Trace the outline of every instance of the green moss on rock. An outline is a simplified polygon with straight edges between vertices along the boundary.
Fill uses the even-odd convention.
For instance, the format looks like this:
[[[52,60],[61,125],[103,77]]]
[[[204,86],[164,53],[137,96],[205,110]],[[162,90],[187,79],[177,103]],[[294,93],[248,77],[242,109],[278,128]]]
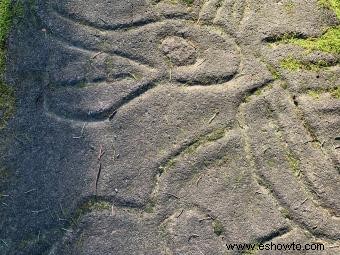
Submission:
[[[286,13],[291,14],[295,11],[294,10],[296,7],[293,1],[291,0],[290,0],[284,4],[284,11],[285,9]]]
[[[9,30],[12,20],[11,1],[12,0],[1,0],[0,3],[0,38],[1,46],[5,46],[3,44],[5,40]]]
[[[7,121],[14,112],[14,103],[15,103],[13,90],[6,85],[4,81],[5,64],[6,48],[6,41],[11,27],[13,22],[14,17],[22,15],[23,11],[23,7],[20,3],[12,4],[12,0],[0,0],[0,129],[4,127]]]
[[[12,19],[11,4],[11,0],[0,0],[0,79],[2,79],[4,69],[5,59],[5,44],[9,30],[11,25]]]
[[[313,71],[319,71],[320,69],[328,67],[332,65],[332,63],[328,63],[325,61],[323,61],[321,60],[314,63],[308,62],[304,62],[295,58],[290,56],[280,61],[280,66],[281,68],[286,69],[290,71],[308,70]]]
[[[311,51],[321,51],[325,52],[330,53],[340,54],[340,26],[334,26],[336,27],[331,27],[326,30],[320,37],[315,37],[304,39],[298,38],[294,35],[288,35],[281,38],[280,43],[287,43],[297,45]],[[318,0],[321,7],[330,9],[330,10],[334,11],[338,19],[340,19],[340,0]]]
[[[194,2],[194,0],[183,0],[181,1],[188,5],[192,5]]]
[[[214,220],[212,224],[214,232],[217,236],[221,236],[219,235],[223,234],[224,230],[224,227],[221,221],[217,220]]]
[[[282,77],[281,75],[274,66],[268,63],[265,63],[267,68],[272,75],[272,76],[275,80],[283,78]]]
[[[336,15],[338,18],[339,20],[340,18],[340,1],[338,0],[319,0],[319,4],[323,7],[328,8],[334,11]]]
[[[112,206],[112,203],[95,198],[94,198],[79,206],[81,207],[78,207],[74,215],[71,219],[71,225],[78,225],[79,221],[80,221],[81,217],[93,211],[98,211],[111,210]]]
[[[156,202],[154,200],[150,200],[146,205],[144,209],[146,213],[153,213],[156,205]]]
[[[322,36],[316,38],[312,38],[302,39],[292,38],[284,40],[285,43],[289,43],[297,45],[302,47],[308,50],[315,51],[322,51],[324,52],[340,54],[340,26],[336,26],[338,27],[333,27],[328,29]]]
[[[295,176],[298,177],[299,177],[301,172],[300,169],[300,161],[295,155],[294,156],[292,152],[289,152],[287,156],[288,161],[290,168]]]
[[[338,86],[337,87],[330,90],[330,92],[331,96],[337,99],[340,99],[340,85]]]
[[[326,94],[324,93],[329,93],[331,97],[335,98],[336,99],[340,99],[340,84],[339,86],[331,88],[327,88],[321,89],[323,88],[315,89],[311,89],[307,91],[307,95],[315,99],[320,99],[321,95]]]

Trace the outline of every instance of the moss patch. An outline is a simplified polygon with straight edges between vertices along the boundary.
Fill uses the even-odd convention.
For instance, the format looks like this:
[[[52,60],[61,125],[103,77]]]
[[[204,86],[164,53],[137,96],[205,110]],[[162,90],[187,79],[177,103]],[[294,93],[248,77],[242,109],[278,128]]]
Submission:
[[[306,93],[311,97],[316,98],[314,99],[319,99],[319,98],[321,94],[319,91],[315,90],[311,90]]]
[[[315,99],[319,99],[322,94],[329,93],[333,98],[340,99],[340,85],[338,86],[333,88],[321,89],[322,88],[316,89],[312,89],[307,91],[307,94],[311,97]]]
[[[337,27],[329,28],[321,37],[304,39],[292,38],[284,39],[283,42],[285,43],[289,43],[297,45],[311,51],[322,51],[324,52],[340,54],[340,28],[338,25]]]
[[[2,75],[4,70],[5,58],[5,47],[7,38],[13,22],[14,18],[18,17],[22,17],[24,12],[23,5],[19,2],[15,3],[17,4],[12,4],[13,1],[9,0],[0,0],[0,75]]]
[[[305,62],[302,61],[297,59],[290,56],[290,57],[284,59],[280,61],[280,67],[291,71],[307,70],[314,71],[318,71],[323,68],[328,68],[326,67],[332,66],[332,63],[328,63],[324,61],[321,60],[315,63]]]
[[[12,0],[0,0],[0,80],[4,79],[3,78],[3,74],[5,66],[5,44],[10,27],[12,22],[11,1]]]
[[[182,2],[188,5],[192,5],[194,2],[194,0],[181,0]]]
[[[275,80],[283,78],[282,77],[281,75],[274,66],[268,63],[266,63],[266,66],[268,70],[269,70],[272,75],[272,76]]]
[[[303,68],[303,64],[298,60],[292,57],[288,57],[290,58],[286,58],[280,61],[280,66],[285,69],[292,71],[296,71],[301,69]]]
[[[294,2],[291,0],[290,0],[284,4],[284,10],[287,12],[285,13],[292,14],[294,12],[295,6]]]
[[[6,85],[4,81],[5,64],[6,48],[6,41],[14,18],[18,17],[23,15],[23,7],[21,3],[12,4],[12,0],[0,0],[0,129],[3,128],[7,121],[14,112],[14,95],[13,90]]]
[[[153,213],[156,205],[156,202],[154,200],[150,200],[146,205],[144,209],[145,212],[148,213]]]
[[[335,26],[337,27],[332,27],[327,30],[324,34],[319,37],[303,39],[299,38],[295,35],[291,35],[283,36],[280,41],[282,43],[288,43],[300,46],[308,50],[313,51],[322,51],[324,52],[340,54],[340,26]],[[340,19],[340,0],[319,0],[320,6],[330,9],[335,12],[338,19]]]
[[[340,1],[338,0],[320,0],[318,1],[321,6],[332,10],[336,13],[336,17],[337,16],[339,20],[340,18]]]
[[[88,213],[92,211],[96,211],[111,210],[112,206],[112,205],[110,202],[99,200],[95,198],[93,198],[80,206],[76,211],[74,215],[71,220],[71,225],[78,225],[79,221],[81,218],[83,216]]]
[[[340,99],[340,85],[335,88],[329,90],[330,95],[335,98],[338,99]]]
[[[296,158],[293,154],[293,153],[289,152],[291,153],[288,153],[287,157],[290,168],[295,176],[298,177],[299,177],[301,172],[300,169],[300,160]]]
[[[218,236],[221,236],[219,235],[223,234],[224,230],[224,227],[222,223],[218,220],[214,220],[212,224],[214,233]]]
[[[11,2],[13,1],[9,0],[1,0],[0,3],[0,40],[2,48],[5,41],[11,25],[12,19]]]
[[[282,215],[284,217],[288,219],[292,219],[291,215],[288,209],[284,208],[282,208],[281,207],[280,212]]]

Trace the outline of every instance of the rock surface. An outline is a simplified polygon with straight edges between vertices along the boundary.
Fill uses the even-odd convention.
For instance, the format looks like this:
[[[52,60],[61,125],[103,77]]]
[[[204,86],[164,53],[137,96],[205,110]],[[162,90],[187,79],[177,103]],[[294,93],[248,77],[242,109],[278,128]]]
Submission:
[[[25,18],[9,37],[7,79],[16,91],[17,103],[15,116],[0,133],[0,254],[99,255],[162,254],[166,255],[237,254],[340,254],[340,99],[331,93],[340,84],[339,55],[321,52],[309,52],[299,46],[281,43],[275,39],[287,34],[295,34],[303,38],[320,36],[328,27],[340,24],[333,12],[320,6],[317,0],[200,0],[188,1],[114,0],[39,0],[25,4]],[[230,251],[226,245],[235,243],[266,244],[279,243],[324,244],[324,251]],[[286,70],[279,64],[291,56],[308,63],[327,62],[329,67],[316,70]],[[310,91],[318,91],[317,97]]]

